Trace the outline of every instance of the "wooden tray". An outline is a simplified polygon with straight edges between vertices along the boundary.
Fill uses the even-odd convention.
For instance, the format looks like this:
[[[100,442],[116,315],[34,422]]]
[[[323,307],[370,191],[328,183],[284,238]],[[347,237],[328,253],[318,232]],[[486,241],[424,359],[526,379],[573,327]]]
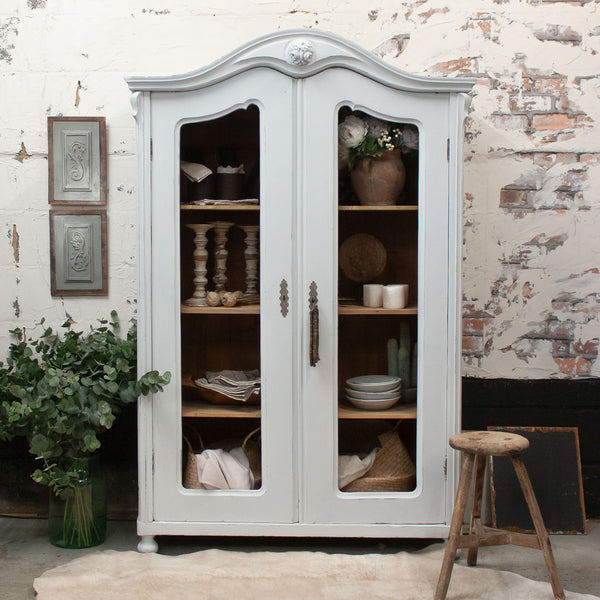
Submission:
[[[236,400],[230,397],[216,391],[203,388],[196,385],[192,377],[189,376],[182,378],[182,386],[193,389],[197,392],[202,399],[212,404],[227,405],[235,405],[239,406],[250,405],[256,405],[260,404],[261,395],[259,391],[254,391],[246,402]]]

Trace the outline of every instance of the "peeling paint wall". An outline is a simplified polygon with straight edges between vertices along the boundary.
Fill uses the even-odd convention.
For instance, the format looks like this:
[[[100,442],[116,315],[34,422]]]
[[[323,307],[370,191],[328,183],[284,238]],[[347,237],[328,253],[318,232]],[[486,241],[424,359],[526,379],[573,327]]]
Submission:
[[[125,320],[132,314],[136,295],[135,132],[124,75],[178,73],[204,66],[248,40],[281,28],[312,27],[332,31],[360,44],[394,66],[421,74],[475,77],[477,81],[466,125],[465,140],[463,274],[463,374],[476,377],[537,378],[576,378],[600,376],[598,356],[600,298],[600,5],[598,0],[454,0],[400,1],[382,0],[376,5],[347,0],[230,0],[218,3],[187,0],[164,0],[159,3],[108,0],[92,5],[72,0],[5,0],[0,7],[0,224],[0,241],[0,349],[9,344],[8,331],[18,323],[30,327],[42,316],[57,325],[68,315],[83,326],[116,308]],[[49,280],[46,117],[105,115],[108,137],[109,298],[51,298]]]

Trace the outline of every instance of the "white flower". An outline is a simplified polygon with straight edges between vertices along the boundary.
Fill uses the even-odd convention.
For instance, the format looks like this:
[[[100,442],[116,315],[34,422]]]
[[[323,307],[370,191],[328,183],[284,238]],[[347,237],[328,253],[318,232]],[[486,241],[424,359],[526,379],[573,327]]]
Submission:
[[[368,129],[368,133],[372,134],[376,138],[380,138],[382,134],[389,132],[388,123],[374,117],[367,117],[365,120]]]
[[[345,119],[338,127],[338,140],[341,146],[348,148],[354,148],[361,144],[367,134],[367,126],[365,122],[358,117],[353,115],[349,115]]]
[[[419,135],[417,127],[413,125],[408,125],[404,127],[402,136],[402,140],[403,146],[409,149],[418,150],[419,146]]]

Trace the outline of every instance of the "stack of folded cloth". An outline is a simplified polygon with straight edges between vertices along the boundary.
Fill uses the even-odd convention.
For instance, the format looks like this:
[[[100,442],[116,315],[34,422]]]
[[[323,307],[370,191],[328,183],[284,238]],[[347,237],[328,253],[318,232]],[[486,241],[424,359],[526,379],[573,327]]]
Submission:
[[[217,372],[206,372],[206,376],[195,380],[195,384],[201,388],[214,391],[224,395],[238,402],[247,402],[254,393],[259,393],[261,383],[260,378],[260,374],[258,370],[244,371],[224,370]]]

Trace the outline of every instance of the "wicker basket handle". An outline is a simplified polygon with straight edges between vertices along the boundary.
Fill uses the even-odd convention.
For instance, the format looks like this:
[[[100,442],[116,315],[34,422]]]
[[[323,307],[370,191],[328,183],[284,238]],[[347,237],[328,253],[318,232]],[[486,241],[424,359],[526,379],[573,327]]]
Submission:
[[[260,431],[261,427],[258,427],[247,434],[247,435],[244,439],[242,445],[242,447],[245,451],[246,446],[248,442],[254,435],[255,434]]]
[[[196,435],[199,445],[200,451],[203,451],[205,448],[202,438],[199,432],[191,428],[188,428]],[[188,437],[184,434],[182,435],[183,439],[187,445],[188,449],[190,453],[195,454],[195,452],[191,443]]]

